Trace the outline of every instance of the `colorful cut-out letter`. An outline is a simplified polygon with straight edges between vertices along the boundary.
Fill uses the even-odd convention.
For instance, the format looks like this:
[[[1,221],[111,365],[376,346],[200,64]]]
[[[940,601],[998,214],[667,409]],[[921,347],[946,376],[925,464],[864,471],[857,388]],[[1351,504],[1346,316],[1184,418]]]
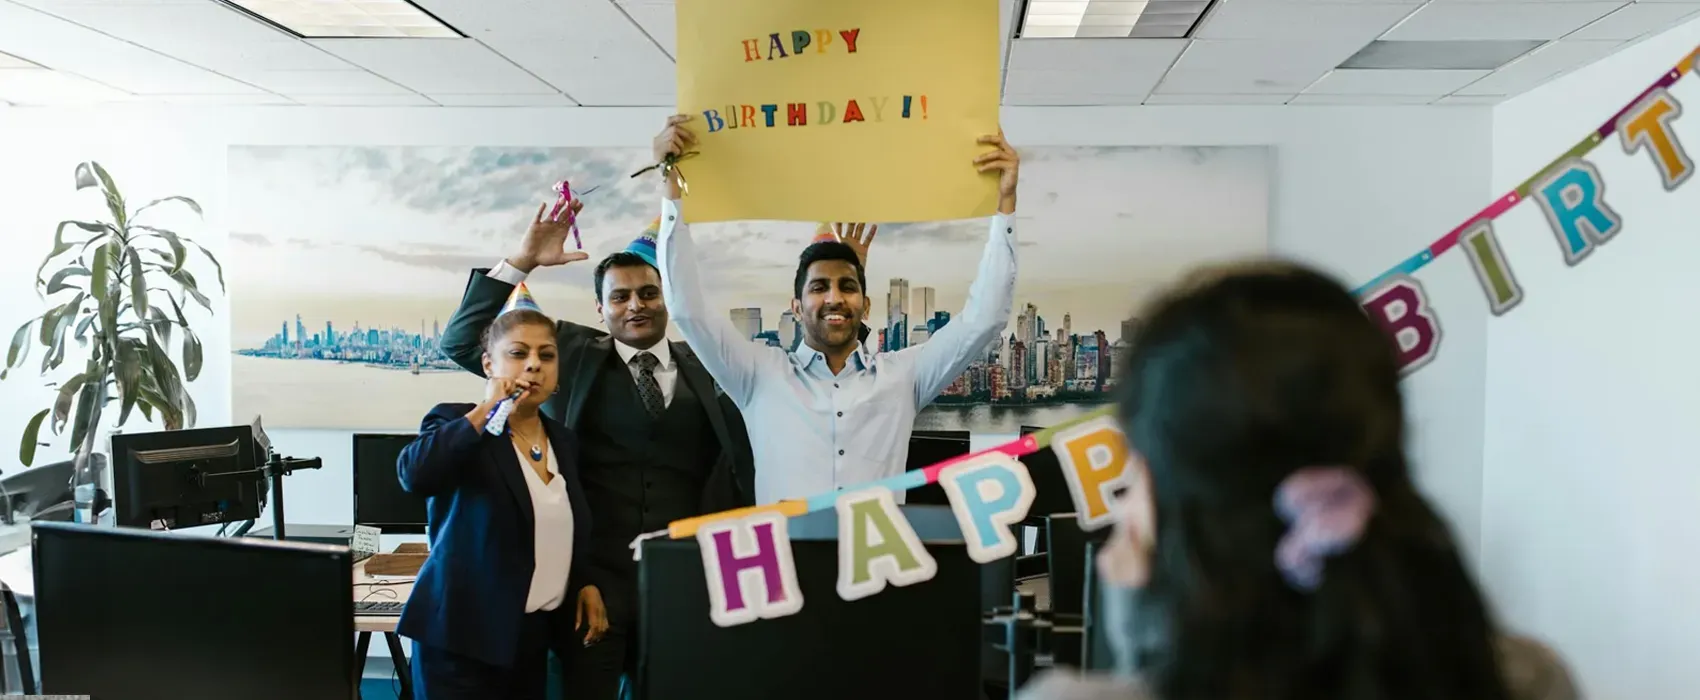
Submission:
[[[803,598],[797,581],[785,516],[774,513],[762,513],[735,520],[718,521],[703,525],[697,533],[711,605],[710,618],[717,626],[727,627],[794,614],[802,609]]]
[[[1420,368],[1437,355],[1441,336],[1440,324],[1430,308],[1423,289],[1415,279],[1402,275],[1392,277],[1364,297],[1363,308],[1385,331],[1396,345],[1401,374],[1408,374]]]
[[[1598,171],[1591,163],[1578,159],[1571,159],[1561,166],[1538,188],[1538,199],[1559,242],[1567,264],[1576,265],[1600,244],[1606,242],[1622,228],[1622,218],[1605,203],[1605,184]]]
[[[1099,529],[1113,521],[1109,505],[1116,490],[1131,485],[1130,454],[1123,434],[1112,416],[1102,416],[1059,432],[1053,440],[1053,447],[1072,494],[1080,527],[1088,531]]]
[[[946,492],[963,535],[970,558],[979,563],[987,563],[1016,553],[1019,542],[1012,528],[1025,518],[1036,494],[1030,475],[1024,464],[1010,455],[994,452],[960,464],[950,466],[940,472],[938,480]]]
[[[1471,260],[1477,276],[1489,301],[1491,311],[1496,315],[1504,314],[1523,300],[1523,293],[1498,242],[1491,221],[1482,221],[1464,236],[1464,247]]]
[[[1663,87],[1654,90],[1641,102],[1627,113],[1620,123],[1620,136],[1625,152],[1632,154],[1639,148],[1647,148],[1660,172],[1664,188],[1672,192],[1694,173],[1694,164],[1671,129],[1672,122],[1682,115],[1681,104]]]
[[[887,585],[904,586],[932,579],[937,571],[937,565],[896,505],[892,490],[884,487],[871,487],[867,489],[843,493],[837,500],[839,568],[837,589],[843,600],[852,601],[882,592]]]

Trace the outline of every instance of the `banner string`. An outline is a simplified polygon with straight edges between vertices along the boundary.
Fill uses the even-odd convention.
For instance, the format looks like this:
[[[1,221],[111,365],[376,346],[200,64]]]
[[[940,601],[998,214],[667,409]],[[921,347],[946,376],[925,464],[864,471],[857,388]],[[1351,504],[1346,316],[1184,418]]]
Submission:
[[[989,454],[1003,454],[1017,458],[1048,448],[1058,433],[1089,421],[1114,414],[1114,406],[1106,406],[993,447],[952,458],[895,476],[804,499],[790,499],[768,504],[740,508],[674,521],[665,529],[641,535],[630,544],[635,551],[642,541],[659,538],[682,539],[694,537],[700,527],[711,522],[741,518],[761,513],[776,513],[790,517],[834,508],[841,493],[882,486],[895,491],[905,491],[937,482],[942,471],[951,466],[971,461]]]
[[[1656,90],[1669,87],[1693,70],[1696,59],[1700,57],[1700,46],[1686,55],[1676,66],[1666,71],[1655,81],[1621,108],[1607,121],[1509,192],[1501,196],[1430,245],[1354,290],[1354,295],[1361,297],[1377,288],[1390,278],[1413,273],[1455,247],[1462,235],[1484,221],[1492,221],[1528,197],[1538,182],[1564,162],[1585,155],[1617,131],[1619,120]]]

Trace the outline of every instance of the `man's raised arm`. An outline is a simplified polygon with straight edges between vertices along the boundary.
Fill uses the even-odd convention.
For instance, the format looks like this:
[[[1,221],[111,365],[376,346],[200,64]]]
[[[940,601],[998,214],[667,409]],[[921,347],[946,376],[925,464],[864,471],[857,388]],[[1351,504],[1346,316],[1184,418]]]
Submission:
[[[664,299],[672,322],[708,372],[740,409],[747,408],[762,364],[781,356],[741,335],[724,312],[717,313],[709,307],[703,294],[697,250],[688,226],[681,218],[680,188],[673,172],[665,172],[667,197],[663,202],[658,238],[658,254]],[[667,128],[655,139],[655,152],[658,162],[682,152],[695,139],[684,126],[689,116],[670,117]]]
[[[915,400],[917,408],[924,407],[955,380],[988,345],[1004,331],[1012,312],[1014,290],[1017,276],[1015,222],[1016,188],[1018,181],[1019,156],[1001,134],[981,138],[980,143],[995,148],[973,161],[979,172],[1000,172],[998,213],[991,219],[989,237],[963,310],[923,344],[905,352],[916,352]]]
[[[542,205],[522,241],[521,251],[489,270],[473,269],[462,300],[443,331],[440,348],[447,357],[466,370],[482,376],[483,334],[499,314],[512,292],[536,267],[561,265],[586,259],[586,253],[565,250],[565,243],[571,223],[570,214],[576,214],[583,205],[575,200],[570,212],[564,210],[546,214],[548,203]]]

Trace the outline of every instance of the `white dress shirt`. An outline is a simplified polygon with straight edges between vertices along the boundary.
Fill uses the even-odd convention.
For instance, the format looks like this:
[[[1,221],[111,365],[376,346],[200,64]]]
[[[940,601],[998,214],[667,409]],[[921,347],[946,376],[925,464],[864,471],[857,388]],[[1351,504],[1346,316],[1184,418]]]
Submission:
[[[547,468],[552,477],[546,485],[532,466],[528,455],[516,443],[515,448],[532,503],[534,516],[534,569],[525,606],[525,613],[555,610],[566,600],[573,554],[574,518],[564,479],[561,475],[553,450],[546,447]]]
[[[672,357],[669,343],[663,338],[660,342],[648,349],[660,362],[653,371],[664,400],[664,406],[670,406],[673,398],[678,372],[678,368]],[[527,280],[527,274],[511,266],[504,260],[487,273],[490,278],[515,286]],[[632,361],[637,354],[643,351],[614,339],[614,348],[636,382],[638,378],[639,368]]]
[[[1017,271],[1014,216],[991,216],[986,244],[963,311],[918,346],[877,354],[861,345],[839,373],[831,372],[823,355],[804,344],[792,352],[753,343],[733,326],[724,311],[711,308],[703,291],[696,243],[679,214],[679,201],[663,201],[658,245],[664,296],[673,322],[701,364],[742,411],[753,446],[757,503],[808,498],[902,474],[916,414],[959,377],[1009,323]]]

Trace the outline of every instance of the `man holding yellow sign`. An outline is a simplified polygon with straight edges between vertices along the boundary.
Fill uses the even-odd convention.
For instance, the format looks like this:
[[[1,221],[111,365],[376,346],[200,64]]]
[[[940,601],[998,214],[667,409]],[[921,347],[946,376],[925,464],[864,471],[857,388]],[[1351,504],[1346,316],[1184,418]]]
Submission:
[[[903,473],[914,416],[964,371],[972,359],[1003,332],[1011,315],[1016,274],[1014,219],[1020,157],[1000,134],[980,137],[978,143],[989,150],[958,167],[997,174],[998,208],[990,223],[988,241],[963,311],[921,345],[877,355],[861,343],[858,331],[869,309],[863,265],[854,249],[838,241],[813,243],[802,252],[793,288],[792,312],[803,326],[804,343],[792,352],[753,343],[707,304],[700,279],[695,242],[682,216],[678,171],[662,168],[666,189],[658,241],[663,294],[674,323],[702,363],[744,415],[754,451],[756,501],[762,503],[809,497]],[[672,116],[654,144],[656,162],[673,163],[696,142],[689,115]]]

